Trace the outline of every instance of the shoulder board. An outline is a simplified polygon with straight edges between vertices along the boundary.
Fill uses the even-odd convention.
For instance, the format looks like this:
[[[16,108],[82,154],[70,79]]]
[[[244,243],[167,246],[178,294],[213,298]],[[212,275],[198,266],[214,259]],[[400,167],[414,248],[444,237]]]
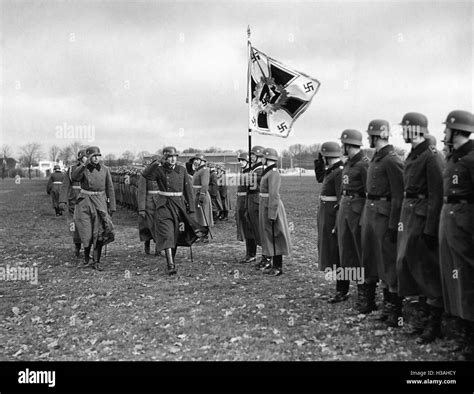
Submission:
[[[395,151],[391,151],[389,154],[392,156],[397,156],[397,153]]]
[[[438,149],[437,151],[436,147],[430,145],[429,148],[434,154],[437,154],[438,153]]]
[[[366,162],[370,161],[368,157],[366,156],[364,156],[361,161],[365,161]]]
[[[277,171],[276,168],[273,168],[272,171]]]
[[[344,169],[344,167],[342,164],[340,167],[339,165],[339,169],[342,169],[340,170]]]

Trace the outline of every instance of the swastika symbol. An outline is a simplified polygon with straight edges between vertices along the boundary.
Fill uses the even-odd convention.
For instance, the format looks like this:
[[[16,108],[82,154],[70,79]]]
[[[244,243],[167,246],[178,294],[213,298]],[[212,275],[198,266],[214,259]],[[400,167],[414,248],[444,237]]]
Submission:
[[[311,81],[306,84],[302,86],[304,87],[306,93],[310,93],[309,92],[314,90],[314,88],[312,83]]]
[[[260,58],[259,54],[252,51],[251,57],[252,63],[253,63],[258,60],[260,60]]]
[[[280,123],[278,126],[277,125],[279,131],[281,132],[279,133],[282,133],[289,128],[287,127],[285,122]]]

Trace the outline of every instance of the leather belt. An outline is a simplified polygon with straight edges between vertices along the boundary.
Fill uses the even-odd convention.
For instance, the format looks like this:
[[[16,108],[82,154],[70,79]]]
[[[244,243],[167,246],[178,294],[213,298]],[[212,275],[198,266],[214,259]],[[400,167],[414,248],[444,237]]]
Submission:
[[[247,192],[237,192],[237,196],[246,196],[247,194]]]
[[[81,188],[81,193],[88,195],[105,195],[105,191],[90,191],[82,189]]]
[[[158,191],[158,194],[163,196],[172,197],[177,197],[182,196],[182,192],[172,192]]]
[[[381,196],[369,194],[367,194],[367,199],[372,200],[389,201],[391,201],[391,196]]]
[[[404,198],[421,199],[425,199],[428,197],[424,194],[410,193],[404,192]]]
[[[474,202],[474,196],[445,196],[443,197],[444,203],[453,204],[473,204]]]
[[[192,187],[195,189],[199,189],[202,188],[202,185],[193,185]]]
[[[337,196],[325,196],[321,195],[320,198],[321,201],[328,202],[336,202],[337,200]]]
[[[73,189],[81,189],[81,186],[72,186]]]
[[[350,192],[345,190],[342,192],[343,196],[356,197],[366,198],[366,194],[365,193],[355,192]]]
[[[265,198],[269,197],[269,193],[259,193],[260,197],[264,197]]]
[[[63,182],[58,181],[54,181],[53,184],[62,184]]]
[[[146,192],[148,193],[146,194],[150,195],[154,195],[159,194],[158,192],[160,191],[156,190],[150,190]]]

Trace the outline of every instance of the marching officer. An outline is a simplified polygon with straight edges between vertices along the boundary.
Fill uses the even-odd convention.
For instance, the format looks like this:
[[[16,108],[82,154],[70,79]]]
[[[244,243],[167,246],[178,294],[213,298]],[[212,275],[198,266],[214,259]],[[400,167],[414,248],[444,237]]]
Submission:
[[[365,271],[365,281],[367,290],[364,294],[365,298],[365,310],[370,312],[375,302],[375,287],[380,277],[383,290],[383,308],[380,320],[385,321],[390,326],[399,328],[398,319],[401,315],[402,299],[398,295],[396,268],[397,238],[398,225],[403,197],[403,162],[395,151],[393,145],[389,144],[390,126],[386,120],[377,119],[370,122],[367,130],[370,147],[375,149],[375,153],[369,164],[367,176],[367,197],[361,221],[362,266]]]
[[[144,250],[146,255],[150,254],[151,239],[155,242],[155,255],[158,255],[157,244],[155,237],[155,232],[154,228],[155,224],[155,215],[156,209],[154,197],[158,194],[158,186],[156,181],[148,180],[141,175],[138,181],[137,198],[139,221],[139,237],[141,242],[144,242]],[[159,165],[160,165],[159,160],[157,160]]]
[[[263,151],[262,164],[266,166],[262,174],[260,186],[259,222],[262,245],[262,254],[269,257],[273,257],[273,263],[271,267],[267,267],[263,272],[268,275],[279,276],[283,273],[282,262],[283,264],[283,255],[289,255],[291,252],[291,239],[285,210],[279,194],[281,181],[281,177],[276,165],[278,161],[278,155],[276,149],[268,148]]]
[[[249,233],[246,211],[246,205],[248,185],[248,174],[250,170],[249,163],[249,157],[248,153],[241,153],[238,157],[238,161],[241,167],[241,172],[238,178],[237,192],[235,214],[237,230],[237,239],[240,241],[245,241],[246,245],[246,254],[243,261],[250,261],[255,258],[256,252],[256,244],[253,250],[249,244],[250,239],[246,237]]]
[[[93,261],[92,268],[101,271],[103,270],[100,261],[103,246],[115,240],[114,229],[111,216],[116,210],[115,196],[110,169],[98,160],[101,155],[99,147],[95,146],[91,146],[86,149],[87,160],[74,168],[72,172],[72,182],[80,182],[81,188],[80,193],[77,199],[74,214],[75,227],[79,234],[81,241],[84,246],[85,261],[85,265],[89,266],[91,248],[93,248]]]
[[[168,275],[176,275],[175,257],[177,246],[191,245],[200,236],[204,235],[208,232],[199,226],[188,214],[194,214],[194,200],[191,186],[187,172],[183,166],[177,165],[177,161],[178,153],[174,147],[171,146],[163,148],[163,154],[164,162],[161,166],[156,160],[145,168],[142,174],[145,179],[157,182],[158,188],[158,194],[154,197],[156,207],[154,228],[158,251],[164,250],[167,262]]]
[[[343,163],[341,159],[341,148],[339,143],[330,141],[332,142],[324,142],[321,146],[318,159],[315,160],[315,172],[317,181],[322,184],[320,195],[320,200],[317,219],[318,227],[318,235],[319,269],[322,271],[337,269],[340,265],[337,234],[334,230],[336,224],[337,204],[341,197]],[[350,281],[336,279],[336,293],[328,302],[333,303],[342,302],[348,298],[347,294],[349,289]]]
[[[47,194],[51,196],[52,205],[56,212],[56,216],[61,216],[62,212],[59,207],[59,199],[61,186],[64,178],[64,174],[62,173],[59,165],[54,165],[53,172],[50,177],[47,186]]]
[[[208,229],[215,224],[213,219],[211,197],[209,191],[210,173],[209,169],[206,165],[207,161],[204,155],[200,154],[197,154],[192,157],[193,172],[192,181],[193,192],[195,193],[194,198],[195,203],[194,212],[195,210],[194,216],[195,220],[199,223],[199,225]],[[207,236],[201,239],[204,242],[208,242]]]
[[[428,121],[425,115],[413,111],[404,115],[401,123],[405,142],[411,143],[412,148],[405,162],[404,175],[404,197],[398,229],[397,262],[398,292],[399,296],[422,296],[412,327],[407,333],[418,335],[417,343],[427,343],[431,342],[440,335],[440,327],[443,307],[439,262],[438,245],[439,218],[443,201],[442,158],[435,147],[431,146],[423,136],[428,133]],[[426,306],[422,297],[426,297]]]
[[[217,175],[216,166],[214,163],[209,163],[209,188],[208,188],[211,199],[212,205],[212,212],[213,222],[218,220],[219,215],[222,209],[221,199],[219,194],[218,179]]]
[[[81,239],[73,221],[74,213],[76,202],[80,192],[81,186],[79,182],[72,182],[72,173],[74,168],[85,162],[88,158],[85,156],[86,150],[79,150],[77,156],[77,162],[75,165],[71,165],[65,174],[63,183],[60,190],[59,209],[64,212],[66,204],[68,204],[68,208],[69,216],[72,221],[70,225],[70,229],[75,247],[75,256],[79,258],[81,246]]]
[[[363,208],[365,204],[367,171],[369,163],[367,156],[361,151],[362,141],[362,133],[357,130],[351,129],[343,130],[341,137],[342,149],[343,155],[348,157],[344,165],[342,172],[342,194],[336,220],[336,227],[341,267],[346,268],[360,268],[362,255],[361,246],[361,235],[360,220]],[[357,284],[358,292],[358,300],[357,307],[361,313],[367,313],[375,309],[375,302],[371,303],[368,308],[364,301],[368,297],[364,295],[374,291],[368,287],[373,286],[375,290],[375,284],[364,284]]]
[[[461,359],[474,361],[474,141],[469,139],[474,130],[474,115],[466,111],[456,110],[449,113],[446,120],[445,138],[444,142],[451,149],[443,175],[444,191],[444,202],[441,213],[439,232],[439,247],[444,308],[450,314],[461,318],[465,327],[465,346]]]

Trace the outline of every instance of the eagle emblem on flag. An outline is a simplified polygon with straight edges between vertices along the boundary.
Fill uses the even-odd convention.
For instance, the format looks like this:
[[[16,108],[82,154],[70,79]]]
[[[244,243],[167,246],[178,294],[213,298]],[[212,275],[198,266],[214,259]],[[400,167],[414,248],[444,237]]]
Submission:
[[[251,47],[249,63],[250,116],[249,123],[249,128],[259,133],[279,136],[287,138],[295,121],[308,107],[319,88],[321,82],[298,71],[292,70],[253,47]]]

